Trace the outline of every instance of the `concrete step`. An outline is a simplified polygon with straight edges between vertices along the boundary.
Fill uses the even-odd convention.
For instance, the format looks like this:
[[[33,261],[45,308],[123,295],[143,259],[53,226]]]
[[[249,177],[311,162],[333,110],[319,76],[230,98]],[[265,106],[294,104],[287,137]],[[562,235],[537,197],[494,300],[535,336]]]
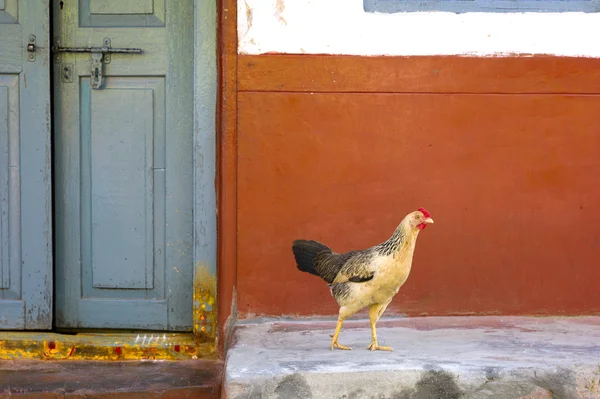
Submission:
[[[20,361],[0,361],[0,398],[30,398],[34,399],[59,398],[89,398],[146,399],[164,398],[175,399],[184,398],[219,399],[223,364],[217,361],[198,360],[190,361],[139,361],[117,362],[79,361]]]
[[[393,346],[394,352],[367,351],[371,336],[367,321],[346,321],[338,342],[352,347],[353,351],[329,350],[330,336],[335,326],[335,321],[277,321],[237,325],[233,342],[227,357],[224,388],[227,398],[344,399],[362,398],[395,399],[483,399],[600,398],[600,317],[544,318],[522,317],[430,317],[418,318],[382,319],[378,324],[379,344]]]

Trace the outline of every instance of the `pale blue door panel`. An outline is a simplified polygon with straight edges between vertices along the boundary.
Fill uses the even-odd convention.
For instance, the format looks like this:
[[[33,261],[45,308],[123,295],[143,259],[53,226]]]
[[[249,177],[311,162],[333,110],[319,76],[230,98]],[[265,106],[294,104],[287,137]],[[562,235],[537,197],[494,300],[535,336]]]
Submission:
[[[164,26],[165,22],[165,1],[143,0],[121,0],[117,1],[111,0],[81,0],[80,4],[81,27],[141,27]]]
[[[82,107],[92,108],[85,113],[90,115],[90,120],[82,121],[82,193],[82,213],[83,219],[82,240],[87,244],[83,259],[84,263],[91,265],[91,278],[93,288],[152,289],[154,282],[154,198],[153,185],[154,164],[153,160],[154,124],[150,116],[154,115],[153,90],[142,87],[130,87],[119,90],[107,89],[95,92],[93,107],[91,103],[90,87],[87,81],[82,81]],[[164,197],[157,200],[164,210]],[[135,115],[148,115],[148,117],[131,117]],[[163,133],[165,129],[156,129]],[[156,227],[164,229],[164,225]]]
[[[13,0],[0,0],[0,329],[50,329],[52,325],[52,249],[51,212],[50,129],[49,50],[48,46],[49,28],[49,11],[46,2],[29,2]],[[26,50],[28,44],[34,44],[30,52]]]
[[[147,329],[187,331],[192,329],[193,255],[192,222],[193,0],[160,0],[152,1],[140,0],[128,2],[93,1],[70,2],[55,8],[55,37],[60,37],[61,47],[79,47],[101,45],[107,37],[112,47],[141,48],[142,54],[112,54],[104,67],[103,85],[93,90],[90,81],[91,54],[61,53],[57,63],[55,102],[56,132],[55,136],[56,254],[57,291],[56,322],[59,328]],[[62,73],[65,67],[70,71],[68,79]],[[142,19],[153,24],[141,24]]]

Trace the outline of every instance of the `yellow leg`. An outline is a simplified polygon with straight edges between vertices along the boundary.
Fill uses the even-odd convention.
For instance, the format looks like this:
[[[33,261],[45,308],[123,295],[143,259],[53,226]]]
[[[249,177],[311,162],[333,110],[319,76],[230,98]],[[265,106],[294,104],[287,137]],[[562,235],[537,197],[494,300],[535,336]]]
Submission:
[[[383,305],[377,304],[370,306],[369,313],[370,323],[372,335],[372,341],[368,348],[372,351],[378,350],[389,351],[393,350],[390,346],[379,346],[378,343],[376,331],[376,324],[379,318],[388,305],[386,304]]]
[[[333,352],[334,348],[337,348],[345,350],[350,350],[353,348],[339,344],[338,339],[341,328],[343,323],[344,318],[343,320],[340,316],[338,320],[334,334],[332,338],[332,339],[330,348]]]

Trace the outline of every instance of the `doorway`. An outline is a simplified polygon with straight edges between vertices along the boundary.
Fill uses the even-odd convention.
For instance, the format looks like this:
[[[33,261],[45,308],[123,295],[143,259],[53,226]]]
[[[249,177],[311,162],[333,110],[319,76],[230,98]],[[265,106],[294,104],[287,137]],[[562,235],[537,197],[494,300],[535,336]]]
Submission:
[[[195,105],[195,79],[205,76],[199,70],[198,32],[195,28],[196,1],[144,0],[133,2],[116,2],[105,0],[55,1],[52,5],[14,0],[0,0],[0,189],[0,330],[66,330],[97,329],[191,331],[198,323],[193,321],[194,266],[199,255],[208,261],[202,264],[214,273],[215,215],[203,210],[197,213],[208,234],[198,238],[194,217],[201,196],[206,202],[206,209],[215,211],[214,192],[195,192],[194,187],[214,180],[214,164],[195,173],[197,166],[194,137],[200,115],[215,126],[210,105],[202,115]],[[206,144],[204,164],[214,163],[214,129],[203,139]],[[208,248],[208,253],[200,253],[198,247]]]

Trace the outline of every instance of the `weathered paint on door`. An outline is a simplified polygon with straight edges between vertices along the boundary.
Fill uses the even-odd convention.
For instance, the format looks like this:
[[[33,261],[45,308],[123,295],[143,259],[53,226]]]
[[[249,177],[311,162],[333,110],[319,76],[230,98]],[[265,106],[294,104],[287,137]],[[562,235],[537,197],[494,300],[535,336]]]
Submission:
[[[193,240],[192,197],[193,55],[193,0],[140,0],[124,2],[101,0],[54,2],[55,42],[59,37],[61,47],[101,47],[108,38],[113,48],[142,48],[142,54],[112,54],[109,61],[105,56],[104,79],[101,89],[92,89],[90,82],[92,56],[88,53],[61,53],[55,55],[55,150],[56,252],[56,323],[59,328],[117,328],[128,329],[191,330],[192,324]]]
[[[47,3],[42,1],[0,0],[0,329],[50,329],[52,325],[52,257],[51,214],[50,130],[49,49],[48,45],[49,27],[49,12]],[[27,44],[34,45],[31,52],[27,51]]]

